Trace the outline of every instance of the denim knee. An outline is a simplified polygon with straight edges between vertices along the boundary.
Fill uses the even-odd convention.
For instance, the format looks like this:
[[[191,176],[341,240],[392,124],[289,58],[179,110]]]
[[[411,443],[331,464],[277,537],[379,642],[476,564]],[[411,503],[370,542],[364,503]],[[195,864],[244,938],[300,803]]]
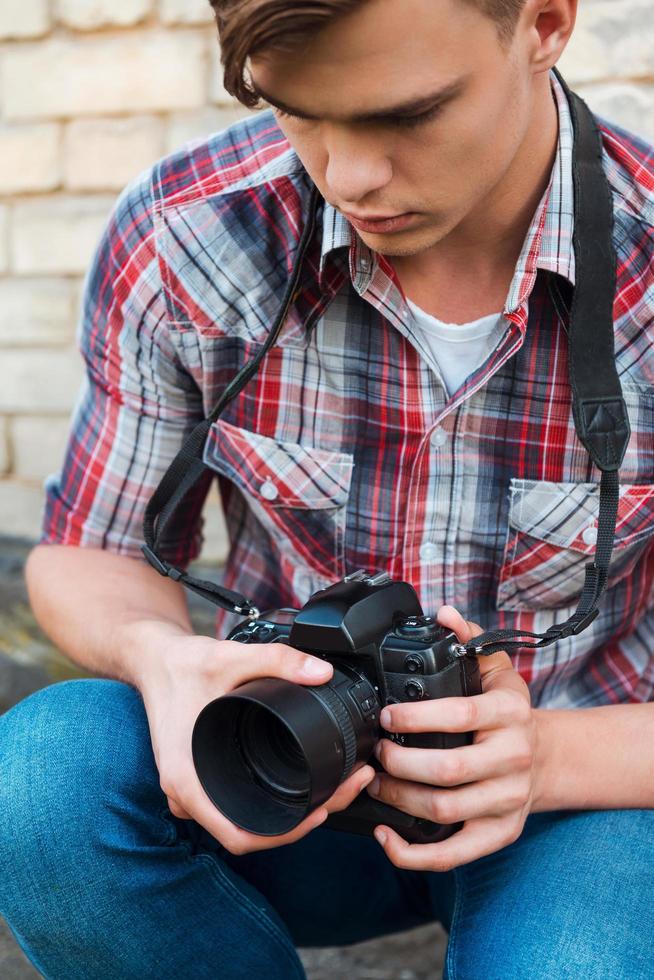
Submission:
[[[29,696],[0,717],[0,913],[12,903],[12,895],[25,892],[25,883],[68,881],[97,865],[102,853],[121,846],[117,836],[136,835],[140,807],[162,809],[166,799],[159,788],[143,703],[138,692],[127,684],[105,679],[80,679],[53,684]],[[161,836],[170,833],[170,827],[160,820]],[[121,835],[115,834],[115,825],[122,820]]]

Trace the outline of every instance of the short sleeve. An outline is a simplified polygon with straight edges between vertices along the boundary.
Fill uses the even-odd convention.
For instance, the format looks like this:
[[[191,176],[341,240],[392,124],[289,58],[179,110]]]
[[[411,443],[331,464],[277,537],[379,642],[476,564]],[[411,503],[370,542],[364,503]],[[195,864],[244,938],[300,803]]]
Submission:
[[[203,417],[201,393],[183,361],[182,346],[169,321],[160,275],[153,217],[152,171],[148,170],[130,182],[116,200],[85,277],[78,326],[78,341],[86,372],[72,417],[70,432],[61,471],[46,480],[46,498],[41,542],[101,548],[141,558],[142,524],[146,505],[166,468],[195,424]],[[183,567],[197,555],[201,545],[201,510],[211,478],[210,473],[184,505],[182,520],[177,519],[161,549],[166,558]]]

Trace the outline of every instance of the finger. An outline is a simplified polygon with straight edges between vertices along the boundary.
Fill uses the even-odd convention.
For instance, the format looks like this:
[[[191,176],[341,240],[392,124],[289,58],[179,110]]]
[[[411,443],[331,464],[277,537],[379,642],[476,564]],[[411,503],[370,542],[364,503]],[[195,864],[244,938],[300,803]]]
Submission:
[[[531,764],[531,754],[528,743],[522,739],[505,737],[497,733],[490,740],[472,745],[448,749],[432,749],[403,746],[384,738],[378,742],[376,754],[385,771],[392,776],[433,786],[450,787],[501,776],[525,769]]]
[[[175,800],[167,797],[168,807],[172,815],[180,819],[192,819],[191,815]]]
[[[351,803],[369,784],[375,776],[376,771],[372,766],[366,765],[349,776],[338,788],[332,796],[323,805],[330,813],[340,811],[347,808]]]
[[[324,806],[317,807],[292,830],[282,835],[266,835],[253,833],[237,826],[210,804],[209,807],[189,805],[193,818],[233,854],[242,854],[279,847],[297,841],[323,823],[329,814]]]
[[[435,732],[469,732],[502,727],[515,723],[526,723],[529,712],[529,703],[522,690],[514,690],[512,683],[508,688],[498,687],[478,695],[432,699],[416,702],[406,702],[388,705],[382,710],[381,723],[387,731],[402,733]]]
[[[243,644],[237,641],[221,641],[222,650],[220,660],[221,682],[225,682],[230,689],[235,685],[263,677],[274,677],[302,684],[318,684],[325,683],[333,676],[333,664],[318,657],[309,655],[281,643],[257,644]],[[225,657],[225,648],[229,653]]]
[[[431,844],[410,844],[384,824],[375,828],[375,835],[392,863],[397,867],[409,870],[427,870],[437,872],[444,872],[494,852],[515,841],[521,832],[522,826],[519,822],[503,817],[486,817],[466,823],[462,829],[443,841]],[[387,836],[385,842],[380,841],[378,835],[379,830]]]
[[[483,632],[482,628],[476,623],[466,620],[453,606],[443,605],[438,612],[437,620],[441,626],[455,633],[460,642],[465,644]],[[478,657],[481,672],[482,676],[499,668],[505,668],[514,669],[511,660],[506,651],[497,651],[496,653],[483,655]]]
[[[372,798],[396,807],[406,813],[441,824],[454,824],[481,817],[506,815],[519,811],[528,803],[530,780],[510,776],[499,779],[494,779],[455,789],[440,789],[381,775],[378,790],[368,787],[367,792]]]
[[[460,643],[466,643],[476,636],[480,635],[483,631],[479,625],[473,622],[465,620],[459,611],[454,607],[450,605],[442,605],[438,611],[437,616],[438,623],[445,628],[455,633]]]

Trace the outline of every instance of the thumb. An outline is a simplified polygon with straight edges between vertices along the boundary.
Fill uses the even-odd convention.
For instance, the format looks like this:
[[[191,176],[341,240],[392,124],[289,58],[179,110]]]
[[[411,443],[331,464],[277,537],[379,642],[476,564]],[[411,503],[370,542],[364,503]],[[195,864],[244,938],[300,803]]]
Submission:
[[[243,644],[230,641],[230,653],[233,658],[234,672],[236,676],[236,684],[262,677],[275,677],[302,684],[324,684],[333,676],[333,667],[331,663],[318,657],[307,654],[283,643],[255,644]]]

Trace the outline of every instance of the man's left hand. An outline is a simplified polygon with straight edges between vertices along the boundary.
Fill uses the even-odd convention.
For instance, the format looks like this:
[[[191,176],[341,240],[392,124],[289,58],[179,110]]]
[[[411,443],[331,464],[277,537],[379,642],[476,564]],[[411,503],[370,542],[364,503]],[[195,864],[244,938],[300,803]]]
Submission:
[[[463,827],[448,839],[433,844],[409,844],[386,825],[375,827],[375,835],[393,864],[403,869],[446,871],[493,852],[517,840],[530,810],[535,791],[536,720],[527,686],[504,651],[479,657],[483,694],[395,704],[389,707],[391,720],[382,724],[388,731],[400,733],[435,732],[474,732],[474,744],[450,749],[431,749],[403,746],[384,738],[378,742],[376,754],[386,772],[379,774],[379,792],[374,792],[375,780],[366,790],[371,796],[415,816],[445,824],[463,823]],[[467,621],[451,606],[442,606],[437,617],[439,624],[455,633],[463,644],[483,632],[478,625]]]

